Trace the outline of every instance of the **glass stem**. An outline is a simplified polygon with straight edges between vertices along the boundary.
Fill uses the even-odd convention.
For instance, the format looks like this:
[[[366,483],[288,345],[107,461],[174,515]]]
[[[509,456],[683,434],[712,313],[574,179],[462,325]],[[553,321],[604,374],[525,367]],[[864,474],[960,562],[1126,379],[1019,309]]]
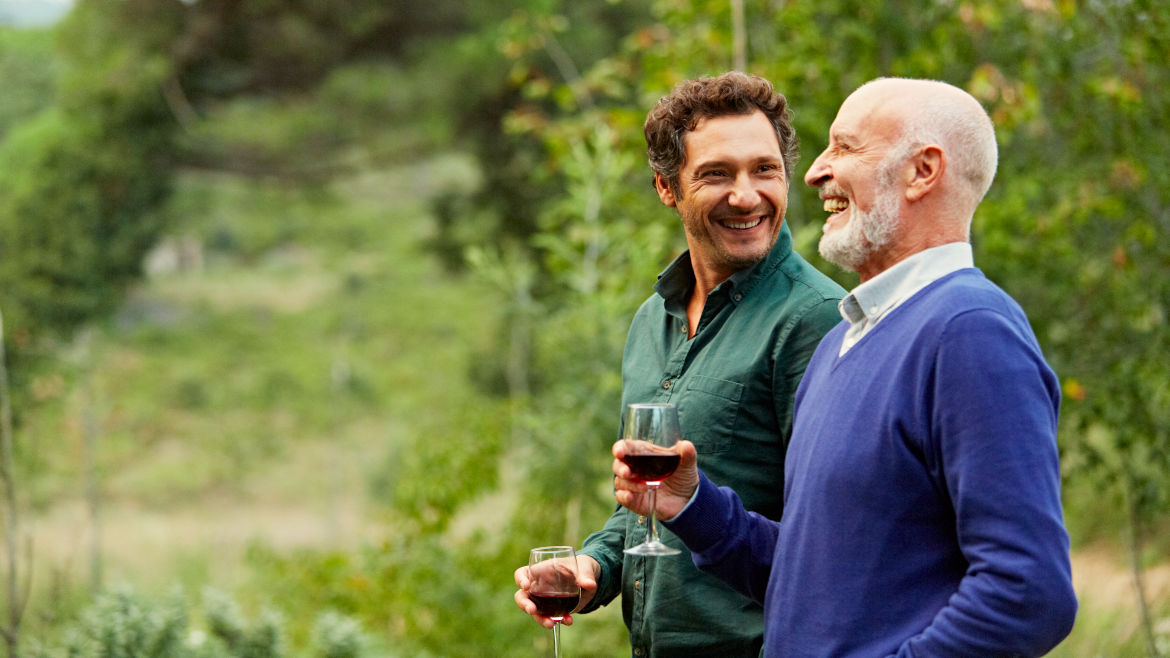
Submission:
[[[649,530],[649,542],[656,544],[660,542],[656,524],[656,494],[657,486],[650,487],[650,498],[651,508]]]
[[[560,622],[554,622],[553,632],[554,646],[554,658],[559,658],[560,654],[559,645],[559,630],[561,625]]]

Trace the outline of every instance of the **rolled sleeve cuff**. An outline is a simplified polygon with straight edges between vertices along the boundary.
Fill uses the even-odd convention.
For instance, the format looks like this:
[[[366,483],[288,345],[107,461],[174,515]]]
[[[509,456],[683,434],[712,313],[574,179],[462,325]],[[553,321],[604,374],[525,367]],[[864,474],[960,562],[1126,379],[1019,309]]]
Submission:
[[[587,542],[577,554],[590,556],[598,562],[600,571],[596,579],[598,587],[591,601],[578,612],[582,614],[594,611],[610,603],[620,592],[622,556],[615,554],[606,546],[600,542],[591,544]]]

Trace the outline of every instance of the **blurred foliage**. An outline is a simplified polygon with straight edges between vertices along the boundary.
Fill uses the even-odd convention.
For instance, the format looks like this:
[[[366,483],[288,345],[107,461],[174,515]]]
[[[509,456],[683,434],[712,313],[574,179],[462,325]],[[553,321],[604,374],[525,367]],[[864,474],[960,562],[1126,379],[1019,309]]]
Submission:
[[[46,41],[4,27],[0,66],[18,73],[4,79],[23,91],[0,104],[0,168],[7,173],[0,182],[0,276],[9,350],[18,391],[31,376],[23,364],[31,354],[41,354],[88,322],[108,317],[138,276],[144,255],[165,229],[160,212],[178,168],[195,166],[261,177],[320,181],[346,166],[345,149],[400,108],[370,98],[370,77],[357,85],[346,65],[373,70],[367,61],[397,57],[400,66],[421,41],[442,39],[467,27],[465,14],[456,0],[437,0],[422,8],[407,2],[385,3],[356,0],[324,9],[313,4],[227,0],[191,3],[174,0],[80,0],[56,31],[57,59],[41,57]],[[381,98],[393,93],[394,80],[385,78]],[[313,105],[306,97],[319,91],[324,103]]]
[[[537,228],[542,205],[565,186],[557,161],[531,123],[542,124],[550,113],[564,106],[579,109],[590,108],[594,100],[584,75],[589,67],[615,50],[626,31],[649,21],[648,0],[591,0],[571,2],[560,0],[514,0],[500,4],[496,17],[443,50],[443,57],[450,57],[458,74],[451,98],[463,110],[454,115],[457,134],[481,164],[485,182],[474,193],[440,199],[436,204],[441,246],[449,246],[447,264],[461,266],[459,250],[449,244],[507,243],[513,249],[527,250],[527,239]]]
[[[207,588],[202,597],[203,623],[192,628],[192,608],[180,591],[173,591],[162,597],[145,596],[130,585],[121,585],[101,594],[80,616],[61,645],[34,642],[30,655],[34,658],[82,657],[89,658],[281,658],[297,656],[317,658],[360,658],[371,645],[352,619],[332,610],[321,611],[313,626],[313,643],[304,651],[290,651],[284,643],[285,631],[280,616],[272,610],[265,610],[254,620],[249,618],[233,598],[217,590]]]
[[[156,89],[169,73],[166,60],[151,50],[151,39],[139,33],[113,39],[110,18],[80,6],[58,32],[58,59],[47,65],[48,73],[58,73],[53,102],[8,129],[0,148],[0,261],[1,305],[4,315],[4,334],[13,382],[16,414],[21,417],[35,397],[28,394],[35,357],[48,357],[53,346],[93,319],[106,317],[116,308],[128,286],[138,278],[143,257],[162,229],[158,208],[169,192],[169,179],[155,175],[170,160],[169,115]],[[20,40],[5,41],[6,45],[19,47]]]
[[[0,141],[11,127],[50,106],[53,102],[57,60],[53,55],[52,32],[44,29],[19,29],[0,26],[0,80],[4,80],[7,88],[11,91],[0,96]]]
[[[1043,58],[1033,60],[1022,46],[1001,37],[983,45],[1000,56],[974,69],[970,85],[1007,128],[999,182],[981,217],[978,237],[991,273],[1011,288],[1031,315],[1042,342],[1064,384],[1065,463],[1070,480],[1085,479],[1133,519],[1135,533],[1165,524],[1170,502],[1170,363],[1165,358],[1170,342],[1166,319],[1170,309],[1170,178],[1162,167],[1151,166],[1170,145],[1165,133],[1156,128],[1170,112],[1170,96],[1165,91],[1170,73],[1150,55],[1170,46],[1167,11],[1144,3],[1060,4],[1043,11],[999,12],[980,20],[996,22],[1003,33],[1024,33],[1044,42],[1085,45],[1059,49]]]

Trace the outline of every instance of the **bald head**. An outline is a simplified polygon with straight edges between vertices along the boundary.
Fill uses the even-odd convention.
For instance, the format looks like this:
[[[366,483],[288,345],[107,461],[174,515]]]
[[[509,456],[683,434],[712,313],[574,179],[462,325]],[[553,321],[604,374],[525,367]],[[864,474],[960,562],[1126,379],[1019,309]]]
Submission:
[[[936,81],[884,78],[862,85],[844,101],[830,128],[828,145],[807,170],[804,182],[818,189],[828,215],[819,249],[826,259],[858,272],[865,281],[915,253],[937,246],[969,239],[972,216],[995,175],[997,153],[994,130],[988,115],[973,97],[952,85]]]
[[[860,86],[844,103],[861,103],[870,108],[871,113],[901,125],[900,147],[907,153],[918,147],[933,144],[940,146],[946,155],[949,175],[954,177],[956,201],[968,207],[967,211],[972,213],[991,185],[997,166],[997,149],[993,124],[986,112],[977,100],[962,89],[941,81],[898,78],[880,78]]]

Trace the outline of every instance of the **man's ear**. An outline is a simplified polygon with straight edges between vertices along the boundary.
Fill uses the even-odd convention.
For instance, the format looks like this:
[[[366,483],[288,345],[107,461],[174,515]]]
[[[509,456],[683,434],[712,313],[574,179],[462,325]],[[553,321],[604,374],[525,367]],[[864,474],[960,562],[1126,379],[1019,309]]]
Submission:
[[[661,174],[655,173],[654,178],[654,182],[656,190],[662,203],[668,206],[672,207],[676,206],[676,200],[675,195],[669,184]]]
[[[911,157],[910,163],[913,167],[906,191],[906,197],[908,201],[917,201],[924,197],[941,183],[947,165],[946,154],[940,146],[931,144],[921,148],[918,153]]]

